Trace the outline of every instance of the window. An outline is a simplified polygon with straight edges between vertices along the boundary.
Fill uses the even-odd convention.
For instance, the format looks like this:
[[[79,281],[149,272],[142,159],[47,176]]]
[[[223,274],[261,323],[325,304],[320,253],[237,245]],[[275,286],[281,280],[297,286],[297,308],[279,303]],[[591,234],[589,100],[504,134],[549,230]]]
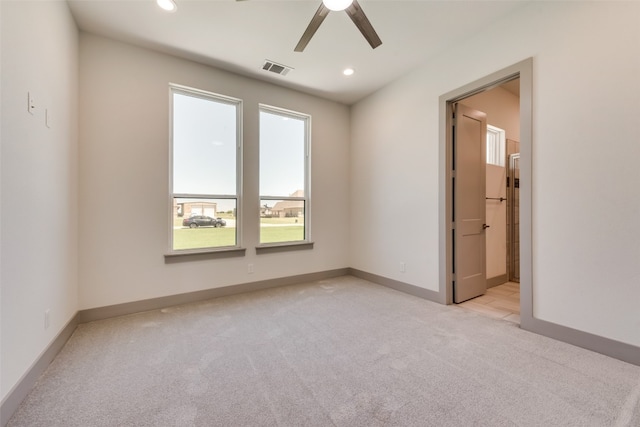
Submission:
[[[487,124],[486,150],[487,164],[490,164],[504,167],[506,156],[505,152],[506,138],[504,130]]]
[[[309,138],[310,116],[261,105],[260,114],[260,244],[274,244],[288,242],[300,242],[309,241],[309,213],[310,209],[309,174]]]
[[[202,91],[171,85],[171,159],[170,192],[171,204],[170,247],[172,251],[200,251],[213,248],[237,247],[239,238],[238,220],[241,182],[241,101]]]

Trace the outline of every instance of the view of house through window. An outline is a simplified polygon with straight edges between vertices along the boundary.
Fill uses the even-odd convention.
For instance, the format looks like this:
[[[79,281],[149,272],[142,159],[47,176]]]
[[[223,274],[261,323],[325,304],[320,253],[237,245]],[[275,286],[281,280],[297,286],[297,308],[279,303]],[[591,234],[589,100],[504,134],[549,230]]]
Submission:
[[[238,226],[237,222],[240,167],[238,162],[240,145],[239,131],[241,101],[201,91],[171,86],[172,98],[171,197],[172,201],[171,250],[179,251],[238,246]]]
[[[309,239],[308,232],[309,190],[308,185],[309,157],[309,116],[265,106],[260,106],[260,244],[305,241]]]

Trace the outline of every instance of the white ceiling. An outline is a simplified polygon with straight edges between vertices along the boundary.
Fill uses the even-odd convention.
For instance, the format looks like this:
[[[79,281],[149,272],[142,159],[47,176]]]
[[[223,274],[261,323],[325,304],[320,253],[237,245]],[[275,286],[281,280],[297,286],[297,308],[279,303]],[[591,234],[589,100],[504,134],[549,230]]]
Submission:
[[[168,53],[347,104],[352,104],[415,68],[457,42],[468,38],[524,4],[524,0],[495,1],[477,0],[438,1],[428,0],[358,0],[361,6],[383,42],[376,50],[372,49],[345,12],[330,12],[303,53],[292,51],[322,0],[175,0],[179,9],[174,13],[167,13],[157,7],[154,0],[68,0],[71,11],[81,30]],[[288,75],[282,76],[262,70],[265,58],[294,68]],[[357,72],[347,78],[340,73],[347,67],[353,67]]]

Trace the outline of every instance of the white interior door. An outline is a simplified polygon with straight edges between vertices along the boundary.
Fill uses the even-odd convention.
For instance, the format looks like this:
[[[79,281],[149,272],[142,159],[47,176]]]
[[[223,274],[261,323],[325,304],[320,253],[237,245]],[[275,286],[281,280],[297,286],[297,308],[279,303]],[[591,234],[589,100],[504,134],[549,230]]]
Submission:
[[[454,234],[453,267],[454,279],[453,292],[454,302],[459,303],[486,293],[486,195],[486,114],[469,108],[459,103],[454,106],[453,153],[453,228]]]

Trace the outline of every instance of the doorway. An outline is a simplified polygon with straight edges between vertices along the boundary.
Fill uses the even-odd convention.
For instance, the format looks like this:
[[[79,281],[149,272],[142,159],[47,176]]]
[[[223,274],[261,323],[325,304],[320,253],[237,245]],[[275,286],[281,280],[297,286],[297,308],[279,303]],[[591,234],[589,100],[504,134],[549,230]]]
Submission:
[[[455,112],[463,105],[482,115],[486,119],[485,141],[476,136],[474,141],[467,141],[466,132],[459,136],[460,128],[464,129],[466,122],[457,113],[454,128],[454,195],[454,248],[464,248],[454,252],[454,302],[463,308],[489,316],[519,323],[520,309],[518,230],[518,203],[514,196],[519,194],[512,190],[519,186],[519,176],[514,168],[518,165],[520,132],[519,113],[519,77],[456,102]],[[474,216],[480,218],[484,228],[478,230],[483,242],[482,251],[470,247],[462,237],[467,227],[464,208],[472,199],[483,214]],[[469,268],[460,268],[470,264],[474,265],[481,259],[483,263],[484,275],[476,274],[474,279],[481,282],[474,291],[467,285]],[[482,174],[475,180],[480,183],[475,188],[463,184],[460,179],[476,170]],[[474,157],[475,164],[469,164],[470,154],[466,151],[474,152],[473,147],[483,147],[485,154]],[[466,159],[466,164],[460,164],[458,158]],[[470,193],[478,193],[474,198]],[[465,258],[460,258],[462,252]]]
[[[521,327],[527,329],[533,318],[531,266],[531,189],[530,185],[531,167],[531,112],[532,60],[528,59],[440,97],[441,124],[440,128],[441,146],[440,165],[441,169],[440,206],[441,217],[440,226],[441,239],[440,284],[441,295],[444,295],[445,303],[450,304],[454,302],[457,276],[455,268],[460,259],[456,260],[456,253],[463,253],[456,247],[456,231],[454,197],[456,172],[452,167],[455,155],[454,151],[453,136],[449,126],[453,122],[452,115],[454,107],[457,103],[466,103],[468,98],[489,91],[506,83],[518,81],[517,85],[520,95],[518,116],[520,128],[515,137],[513,135],[509,138],[521,142],[520,156],[518,161],[519,171],[519,215],[517,252],[519,260],[518,266],[520,283],[508,281],[513,277],[508,267],[511,260],[515,260],[513,248],[506,250],[507,229],[506,218],[504,226],[504,253],[502,262],[506,284],[519,286],[519,302],[514,303],[519,306]],[[507,254],[511,256],[509,260]]]

